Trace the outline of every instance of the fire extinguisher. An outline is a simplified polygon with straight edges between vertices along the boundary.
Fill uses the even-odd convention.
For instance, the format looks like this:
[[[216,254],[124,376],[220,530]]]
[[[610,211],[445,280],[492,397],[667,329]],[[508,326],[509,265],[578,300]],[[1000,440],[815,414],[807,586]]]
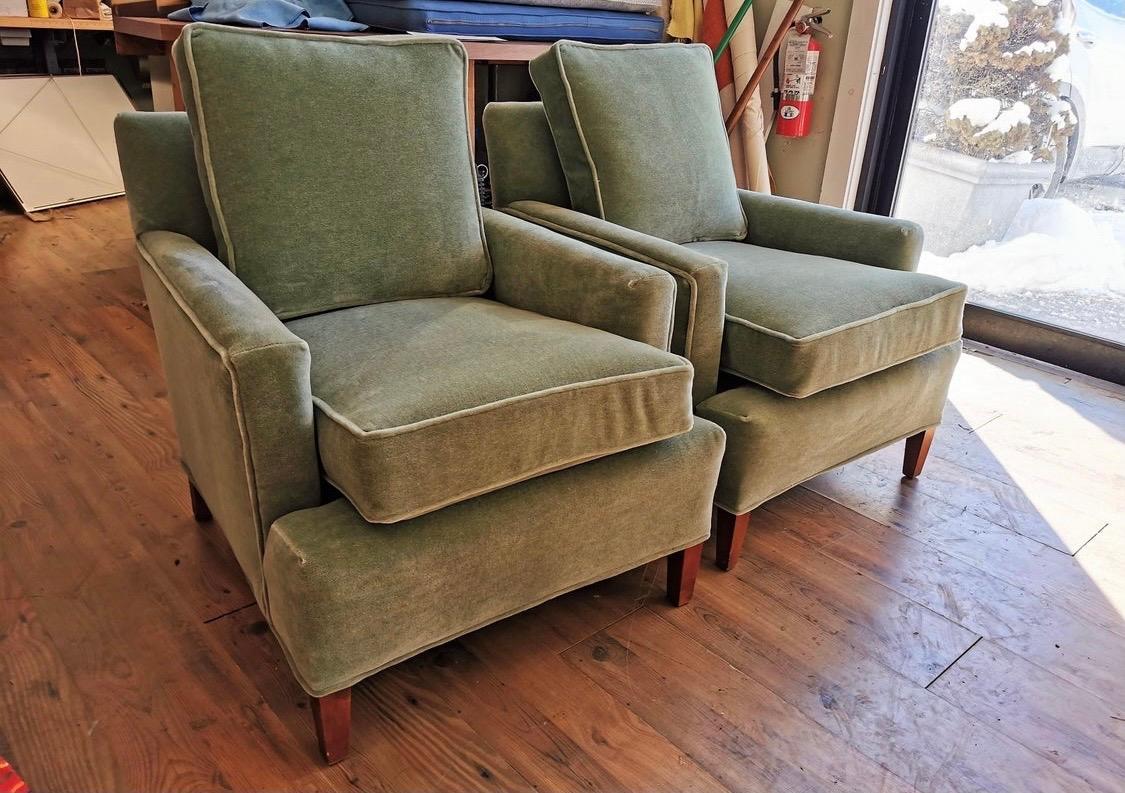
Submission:
[[[812,33],[818,32],[830,37],[831,33],[820,26],[821,17],[828,10],[819,8],[817,13],[808,15],[797,21],[789,32],[784,50],[784,62],[779,89],[780,101],[777,112],[776,134],[787,137],[805,137],[810,133],[813,107],[812,96],[814,92],[821,45]]]

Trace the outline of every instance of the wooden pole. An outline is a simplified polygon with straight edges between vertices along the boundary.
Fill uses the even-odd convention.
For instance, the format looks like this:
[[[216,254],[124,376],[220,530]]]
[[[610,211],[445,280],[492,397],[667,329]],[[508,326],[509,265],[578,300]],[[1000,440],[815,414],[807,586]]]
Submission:
[[[756,91],[765,73],[788,33],[801,8],[803,0],[792,0],[791,5],[775,35],[760,57],[757,65],[749,81],[739,96],[731,112],[726,121],[726,130],[728,135],[732,133],[740,121]]]

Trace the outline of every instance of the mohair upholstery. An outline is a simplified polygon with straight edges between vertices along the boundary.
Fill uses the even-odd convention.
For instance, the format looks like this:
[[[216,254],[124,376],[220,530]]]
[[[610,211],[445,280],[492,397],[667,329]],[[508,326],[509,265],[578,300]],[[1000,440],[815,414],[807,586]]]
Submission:
[[[735,191],[748,219],[744,240],[682,245],[572,209],[574,201],[545,203],[535,199],[550,194],[549,181],[511,178],[521,161],[550,164],[536,102],[520,108],[499,104],[485,119],[494,192],[505,211],[564,234],[666,269],[669,262],[693,262],[723,268],[725,290],[694,300],[690,323],[685,321],[686,282],[677,275],[677,305],[672,350],[687,355],[696,366],[696,413],[725,427],[729,438],[716,503],[735,514],[749,511],[767,499],[819,473],[940,422],[944,399],[958,354],[964,287],[907,271],[915,270],[922,247],[922,231],[916,224],[740,190]],[[748,383],[714,394],[720,347],[730,383],[744,383],[747,376],[767,382],[774,390]],[[550,119],[558,156],[567,160],[554,118]],[[751,326],[766,323],[792,331],[765,333]],[[694,328],[688,350],[682,346],[686,327]],[[899,302],[922,304],[902,310]],[[635,133],[642,136],[646,127],[637,123]],[[742,321],[727,321],[725,314],[737,315]]]
[[[272,526],[263,565],[271,594],[271,624],[303,689],[321,697],[440,643],[569,591],[701,542],[709,536],[713,487],[723,448],[723,434],[714,424],[699,419],[687,434],[537,478],[393,526],[369,525],[343,500],[283,517]]]
[[[853,261],[889,269],[912,271],[916,269],[923,246],[923,231],[919,225],[910,221],[862,213],[779,196],[775,196],[739,189],[738,194],[748,220],[748,228],[745,241],[759,246]]]
[[[659,349],[669,349],[676,285],[674,278],[660,269],[585,244],[512,216],[485,209],[484,214],[488,246],[494,270],[492,297],[505,304],[549,317],[566,320],[650,345]]]
[[[911,359],[960,339],[966,286],[930,275],[886,269],[833,258],[803,254],[737,242],[688,243],[687,248],[726,261],[729,267],[722,353],[722,368],[787,396],[804,397]]]
[[[715,78],[711,50],[705,45],[662,44],[642,45],[595,45],[561,40],[530,63],[531,76],[542,98],[569,191],[571,208],[673,242],[742,239],[747,227],[738,196]]]
[[[715,499],[719,507],[736,514],[748,512],[765,501],[818,474],[939,423],[952,374],[961,350],[959,341],[904,363],[800,400],[786,397],[752,384],[722,391],[696,408],[698,415],[721,425],[727,433],[727,447]]]
[[[569,207],[570,200],[566,182],[543,107],[542,102],[490,102],[485,107],[483,114],[483,126],[488,156],[493,208],[500,209],[517,200],[529,200]]]
[[[287,318],[353,305],[415,297],[478,294],[489,288],[490,273],[472,170],[465,107],[467,60],[463,47],[452,38],[407,36],[361,37],[307,35],[196,24],[186,27],[173,48],[186,107],[194,128],[199,166],[223,262],[278,315]]]
[[[287,328],[307,342],[312,352],[312,391],[316,405],[317,438],[324,474],[369,522],[381,523],[401,521],[543,473],[682,433],[691,428],[691,367],[685,360],[652,346],[479,298],[430,298],[357,307],[291,320]]]
[[[183,461],[225,534],[263,609],[268,608],[261,570],[261,557],[270,524],[282,515],[321,503],[321,487],[314,434],[309,349],[245,285],[208,251],[180,233],[149,231],[140,234],[141,272],[163,364]]]
[[[220,525],[302,686],[315,697],[331,693],[417,652],[555,596],[706,540],[724,435],[718,426],[690,415],[690,365],[664,350],[670,336],[674,281],[662,271],[490,212],[488,241],[497,261],[491,297],[437,297],[382,301],[369,295],[361,307],[344,307],[291,320],[315,341],[313,348],[278,317],[285,307],[269,304],[212,252],[180,232],[198,234],[227,256],[242,252],[238,238],[210,239],[208,200],[188,163],[195,159],[185,117],[146,114],[121,119],[116,129],[142,262],[142,276],[160,348],[185,466]],[[390,526],[368,524],[344,498],[323,505],[315,394],[327,379],[355,407],[360,420],[404,422],[420,437],[438,426],[527,405],[528,398],[453,414],[459,407],[555,384],[563,387],[533,394],[555,402],[532,421],[500,422],[405,453],[420,474],[418,499],[508,465],[520,471],[520,454],[569,434],[593,444],[643,445],[520,482]],[[275,261],[258,271],[276,297],[301,302],[340,275],[334,251],[325,261],[325,284],[309,281],[317,272],[316,237],[296,239],[276,228]],[[365,62],[280,107],[316,110],[322,94],[368,74]],[[407,188],[440,200],[442,180],[423,168]],[[387,110],[376,103],[360,103],[343,114],[359,127]],[[608,395],[592,402],[571,381],[601,377]],[[400,469],[371,471],[365,489],[403,482]],[[325,198],[315,173],[305,173],[304,197],[311,205]],[[254,33],[245,59],[230,58],[233,73],[260,55]],[[354,239],[358,251],[390,249],[374,236]],[[425,106],[412,75],[398,90]],[[253,97],[261,126],[269,128],[270,106]],[[340,57],[342,66],[376,52],[357,48]],[[309,279],[287,269],[300,260],[310,264]],[[406,223],[386,233],[410,239],[412,228]],[[293,196],[281,192],[272,197],[288,212]],[[316,126],[297,116],[298,136]],[[297,60],[320,70],[320,54]],[[278,169],[305,167],[279,156]],[[383,272],[350,270],[360,281]],[[431,422],[414,418],[446,411]],[[257,160],[247,176],[263,175]],[[247,187],[234,203],[251,201]],[[316,333],[336,324],[337,335]],[[462,178],[473,184],[467,161]],[[476,320],[458,325],[462,312]],[[196,37],[190,26],[180,42]]]
[[[201,188],[194,154],[190,123],[185,112],[130,112],[117,115],[114,125],[121,170],[128,193],[128,202],[132,224],[136,234],[161,230],[184,234],[212,252],[216,251],[215,237]]]
[[[698,403],[715,392],[721,351],[727,272],[727,263],[679,245],[568,209],[539,202],[520,200],[506,207],[505,212],[549,229],[662,270],[672,275],[676,284],[675,307],[670,350],[691,360],[694,367],[693,400]]]

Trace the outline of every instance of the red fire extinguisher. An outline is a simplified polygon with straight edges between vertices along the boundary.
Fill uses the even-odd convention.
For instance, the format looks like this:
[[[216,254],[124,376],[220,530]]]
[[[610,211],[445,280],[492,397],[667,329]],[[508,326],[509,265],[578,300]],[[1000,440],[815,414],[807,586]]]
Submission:
[[[813,35],[814,29],[827,33],[815,20],[806,17],[796,23],[788,35],[784,52],[784,67],[781,74],[780,103],[777,111],[776,134],[787,137],[805,137],[810,133],[816,77],[821,46]]]

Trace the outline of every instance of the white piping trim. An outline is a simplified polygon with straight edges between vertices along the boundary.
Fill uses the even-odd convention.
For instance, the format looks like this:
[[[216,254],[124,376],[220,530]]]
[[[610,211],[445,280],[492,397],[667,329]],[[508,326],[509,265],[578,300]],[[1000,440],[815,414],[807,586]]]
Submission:
[[[662,435],[646,438],[637,442],[608,448],[576,456],[560,462],[551,463],[522,472],[505,480],[465,491],[421,507],[387,516],[371,517],[361,506],[356,503],[346,491],[325,473],[323,478],[334,486],[367,522],[377,525],[393,524],[427,514],[461,502],[517,484],[539,476],[549,474],[587,462],[679,436],[691,430],[693,425],[692,419],[689,418],[688,426]]]
[[[200,146],[203,156],[205,172],[213,207],[223,241],[223,246],[227,260],[226,265],[232,273],[237,273],[234,249],[219,199],[213,166],[211,161],[210,146],[197,72],[192,50],[193,27],[189,27],[183,36],[183,49],[188,70],[192,83],[191,87],[201,139]]]
[[[582,147],[592,179],[594,191],[598,206],[599,216],[604,220],[605,214],[597,168],[589,148],[588,143],[582,129],[572,91],[561,56],[563,45],[558,43],[553,49],[559,72],[559,77],[566,95],[572,121],[580,143]]]
[[[696,323],[699,285],[694,274],[668,263],[640,253],[628,247],[580,230],[554,222],[509,206],[504,211],[536,224],[542,225],[564,235],[577,238],[592,245],[611,250],[616,253],[679,275],[689,284],[689,304],[685,335],[685,355],[690,358],[694,347],[694,334]],[[708,256],[718,263],[722,261]],[[701,256],[708,255],[697,252]]]
[[[556,394],[610,385],[622,382],[693,371],[693,367],[685,361],[682,365],[671,366],[656,370],[649,370],[553,387],[526,394],[521,394],[472,407],[390,428],[365,430],[314,394],[313,401],[327,416],[361,440],[391,437],[409,433],[468,416],[487,412],[521,402],[543,398]]]
[[[198,77],[191,44],[195,30],[217,29],[230,34],[230,27],[195,22],[185,31],[183,47],[191,82],[206,176],[215,214],[220,228],[227,257],[227,265],[231,272],[237,273],[234,250],[226,220],[219,201],[217,183],[211,158],[211,153]],[[468,80],[474,77],[469,73],[467,51],[457,38],[435,35],[423,36],[356,37],[331,34],[302,34],[301,39],[318,39],[358,45],[398,46],[426,43],[452,47],[459,55],[462,71],[462,105],[466,108],[464,129],[468,165],[471,174],[473,170],[473,145],[468,116]],[[482,292],[487,290],[492,278],[493,270],[484,227],[483,214],[474,185],[472,198],[478,221],[478,228],[486,270]],[[253,35],[292,39],[292,32],[264,29],[237,29],[237,35]]]
[[[897,306],[874,315],[856,320],[803,337],[795,337],[780,331],[768,328],[730,314],[725,315],[727,321],[745,326],[755,331],[781,339],[795,346],[806,344],[837,333],[859,327],[899,313],[928,305],[956,294],[966,292],[966,287],[959,285],[927,298],[910,303]]]
[[[894,361],[879,367],[831,384],[821,387],[814,391],[799,393],[794,393],[780,390],[775,386],[756,379],[742,372],[726,366],[720,366],[720,371],[733,375],[775,393],[788,397],[798,399],[804,399],[833,388],[851,383],[909,362],[951,346],[961,344],[961,335],[953,340],[941,343],[923,351],[906,355]]]
[[[261,511],[254,472],[248,429],[246,428],[237,374],[230,354],[212,335],[156,263],[155,259],[139,238],[136,244],[142,257],[174,302],[204,340],[218,356],[230,379],[235,415],[242,447],[244,472],[255,525],[259,560],[264,557],[265,529],[262,525]],[[263,598],[266,602],[261,605],[268,614],[268,599],[263,571],[261,586]],[[222,263],[216,260],[216,266],[223,267]]]

